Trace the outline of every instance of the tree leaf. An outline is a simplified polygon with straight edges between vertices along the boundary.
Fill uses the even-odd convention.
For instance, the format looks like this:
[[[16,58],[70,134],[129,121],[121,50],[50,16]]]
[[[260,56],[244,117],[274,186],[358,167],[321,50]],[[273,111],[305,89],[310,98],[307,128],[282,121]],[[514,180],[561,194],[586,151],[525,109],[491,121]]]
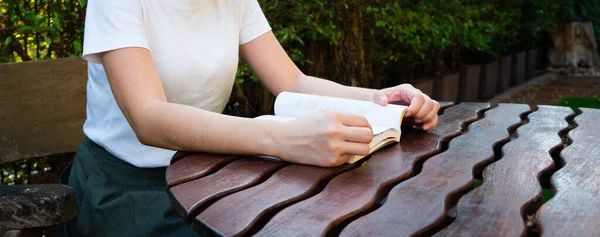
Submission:
[[[12,42],[12,38],[13,37],[9,36],[5,39],[4,44],[7,48]]]

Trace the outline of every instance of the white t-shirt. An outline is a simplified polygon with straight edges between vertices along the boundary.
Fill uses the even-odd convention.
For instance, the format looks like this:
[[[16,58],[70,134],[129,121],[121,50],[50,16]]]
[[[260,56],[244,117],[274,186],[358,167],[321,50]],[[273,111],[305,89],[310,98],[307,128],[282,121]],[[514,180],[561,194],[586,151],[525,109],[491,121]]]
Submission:
[[[267,21],[256,0],[89,0],[85,25],[83,56],[88,62],[87,107],[87,119],[83,128],[85,135],[117,157],[138,167],[160,167],[169,165],[170,160],[175,151],[146,146],[140,143],[130,125],[119,108],[112,93],[103,66],[100,61],[99,53],[126,47],[142,47],[150,50],[168,101],[174,103],[184,104],[210,111],[221,113],[225,107],[231,92],[237,68],[239,45],[246,43],[271,30]]]

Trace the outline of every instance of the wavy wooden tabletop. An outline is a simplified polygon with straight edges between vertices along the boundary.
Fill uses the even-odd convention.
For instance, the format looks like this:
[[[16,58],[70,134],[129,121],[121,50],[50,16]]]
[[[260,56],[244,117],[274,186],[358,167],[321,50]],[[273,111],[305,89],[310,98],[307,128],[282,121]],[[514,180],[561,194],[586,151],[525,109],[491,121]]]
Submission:
[[[194,225],[197,231],[204,236],[417,236],[425,235],[448,236],[600,236],[600,126],[600,110],[585,109],[575,112],[567,107],[543,106],[532,108],[526,105],[510,104],[463,103],[456,105],[444,103],[437,128],[426,132],[416,128],[403,128],[401,142],[389,146],[356,163],[333,168],[325,168],[287,163],[275,159],[194,153],[178,153],[167,170],[166,176],[172,203],[183,219]]]

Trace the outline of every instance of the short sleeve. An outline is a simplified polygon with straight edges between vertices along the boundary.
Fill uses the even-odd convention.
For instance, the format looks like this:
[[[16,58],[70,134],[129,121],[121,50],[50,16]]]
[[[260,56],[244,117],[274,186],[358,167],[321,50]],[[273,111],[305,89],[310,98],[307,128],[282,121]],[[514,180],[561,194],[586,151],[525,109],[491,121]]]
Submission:
[[[140,47],[149,49],[148,41],[146,37],[142,0],[88,0],[86,18],[85,22],[83,56],[86,60],[97,63],[101,63],[99,53],[122,48],[133,47]]]
[[[247,43],[258,37],[271,30],[271,28],[266,18],[257,1],[258,0],[248,0],[246,7],[243,14],[241,30],[240,31],[240,45]]]

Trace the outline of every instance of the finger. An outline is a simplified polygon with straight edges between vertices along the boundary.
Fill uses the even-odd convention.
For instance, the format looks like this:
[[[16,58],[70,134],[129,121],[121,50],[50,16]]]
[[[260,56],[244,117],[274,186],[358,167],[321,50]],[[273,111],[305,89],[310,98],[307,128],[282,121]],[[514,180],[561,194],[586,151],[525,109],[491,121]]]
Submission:
[[[355,156],[351,154],[343,154],[336,157],[329,159],[323,159],[318,163],[321,163],[320,166],[325,167],[332,167],[339,166],[346,163]]]
[[[369,143],[371,142],[373,138],[373,134],[372,130],[368,128],[358,127],[346,127],[344,130],[343,135],[344,133],[343,138],[345,141],[363,143]]]
[[[368,155],[370,151],[370,148],[368,144],[364,143],[346,142],[344,145],[344,154],[347,154],[364,156]]]
[[[406,105],[410,105],[412,98],[416,95],[421,94],[421,91],[413,87],[412,85],[408,84],[402,84],[395,87],[389,88],[388,88],[381,90],[387,97],[388,98],[388,102],[393,103]]]
[[[432,120],[424,124],[422,127],[424,130],[427,130],[431,129],[435,127],[437,123],[439,118],[436,113],[436,117],[435,115]]]
[[[436,117],[439,110],[439,103],[433,101],[433,109],[431,109],[429,113],[421,119],[424,123],[426,123],[432,120],[435,115]]]
[[[352,154],[342,154],[344,155],[340,155],[340,159],[338,160],[341,162],[336,165],[337,166],[347,163],[350,160],[354,158],[354,155]]]
[[[369,128],[370,130],[371,127],[366,118],[362,116],[350,114],[338,113],[337,112],[336,117],[337,121],[341,122],[342,124],[346,126],[357,127],[362,127]]]
[[[420,109],[419,111],[414,117],[419,120],[424,121],[423,118],[432,111],[433,108],[434,110],[434,105],[433,101],[426,96],[425,97],[425,101],[423,105]]]
[[[373,96],[372,100],[376,103],[380,105],[385,106],[389,103],[387,95],[384,92],[380,91],[376,91],[373,95]]]
[[[405,116],[408,117],[415,115],[420,111],[425,101],[424,95],[419,93],[419,94],[413,96],[410,102],[410,105],[408,110]]]

